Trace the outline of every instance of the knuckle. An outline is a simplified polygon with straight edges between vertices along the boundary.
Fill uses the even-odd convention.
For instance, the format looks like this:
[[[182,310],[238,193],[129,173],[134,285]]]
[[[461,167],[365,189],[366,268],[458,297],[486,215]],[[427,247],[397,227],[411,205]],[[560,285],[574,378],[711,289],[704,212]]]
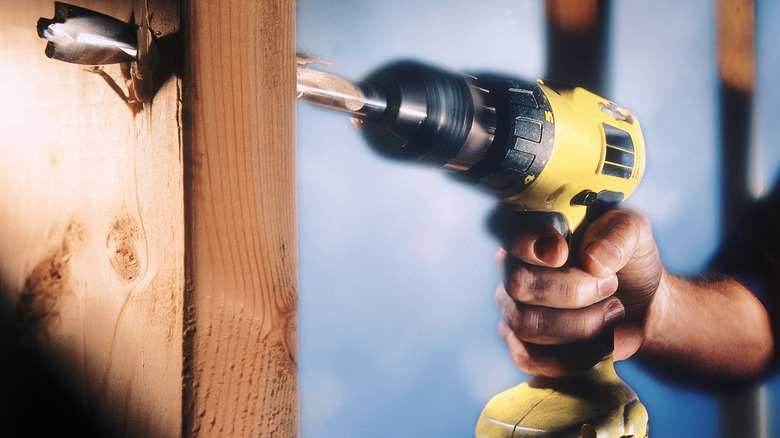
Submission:
[[[531,365],[530,360],[525,356],[521,354],[515,353],[513,352],[511,355],[514,363],[517,368],[522,372],[528,374],[532,374],[533,369]]]
[[[622,268],[630,259],[638,244],[643,228],[641,216],[627,210],[617,209],[606,212],[593,229],[593,233],[585,242],[583,259],[589,272],[599,276],[605,276]]]
[[[507,287],[509,295],[518,301],[524,303],[532,304],[536,303],[545,289],[545,283],[542,277],[531,270],[523,266],[519,266],[508,276],[507,283]]]
[[[579,278],[573,279],[569,282],[564,284],[563,291],[564,299],[567,306],[565,307],[576,308],[582,308],[591,304],[593,299],[592,298],[596,289],[596,284],[593,278],[587,278],[581,277]]]
[[[499,247],[494,254],[494,262],[497,266],[501,267],[505,264],[507,252],[504,248]]]
[[[538,369],[538,365],[534,359],[529,356],[527,352],[520,349],[514,349],[510,352],[512,360],[515,365],[520,371],[524,373],[533,375],[537,374]]]
[[[603,328],[603,317],[601,315],[591,318],[585,318],[581,320],[579,325],[578,332],[580,336],[583,340],[586,340],[594,338],[602,332]]]
[[[624,210],[613,210],[609,223],[608,231],[611,238],[618,246],[619,248],[623,248],[624,245],[636,240],[639,235],[642,228],[642,220],[640,216]]]
[[[540,308],[524,306],[517,306],[514,321],[512,321],[512,328],[518,338],[527,341],[533,341],[541,338],[546,335],[547,327],[543,313]]]
[[[507,296],[507,292],[503,284],[500,284],[495,288],[494,293],[494,298],[496,303],[500,306],[502,306]]]

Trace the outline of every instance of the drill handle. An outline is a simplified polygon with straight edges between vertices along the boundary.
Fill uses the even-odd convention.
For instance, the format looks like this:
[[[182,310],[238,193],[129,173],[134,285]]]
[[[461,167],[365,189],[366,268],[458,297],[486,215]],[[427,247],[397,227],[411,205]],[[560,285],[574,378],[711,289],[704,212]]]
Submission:
[[[577,209],[567,211],[568,215],[560,212],[550,211],[517,211],[512,205],[502,204],[489,217],[489,229],[505,247],[509,244],[517,229],[528,226],[529,221],[543,222],[552,226],[566,239],[569,246],[569,254],[567,264],[579,264],[577,247],[587,225],[609,210],[618,207],[623,196],[600,196],[585,208],[581,207]],[[567,344],[551,345],[538,345],[528,344],[529,352],[535,351],[543,356],[560,358],[560,362],[572,375],[585,371],[611,354],[614,347],[614,330],[610,328],[594,338],[587,341]]]

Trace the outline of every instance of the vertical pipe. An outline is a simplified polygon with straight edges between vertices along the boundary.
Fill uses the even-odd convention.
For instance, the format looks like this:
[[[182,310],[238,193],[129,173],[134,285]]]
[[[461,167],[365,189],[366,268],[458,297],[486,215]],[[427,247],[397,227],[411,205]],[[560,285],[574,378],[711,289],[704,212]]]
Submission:
[[[737,225],[739,217],[753,200],[749,188],[749,174],[750,156],[753,145],[753,99],[755,87],[755,13],[753,0],[717,0],[716,5],[717,32],[716,39],[717,60],[720,83],[719,110],[720,138],[722,153],[721,167],[722,179],[722,231],[727,232]]]
[[[547,71],[544,78],[558,80],[579,86],[601,95],[607,94],[608,82],[607,68],[608,64],[608,50],[610,5],[608,0],[546,0],[547,29]]]
[[[720,81],[719,120],[720,124],[722,200],[722,235],[729,234],[738,223],[740,217],[753,200],[749,190],[750,156],[754,144],[753,133],[754,117],[753,113],[756,76],[755,43],[755,0],[717,0],[715,9],[717,30],[716,37],[717,62]],[[744,388],[719,399],[720,425],[720,437],[725,438],[764,438],[768,436],[766,387]]]

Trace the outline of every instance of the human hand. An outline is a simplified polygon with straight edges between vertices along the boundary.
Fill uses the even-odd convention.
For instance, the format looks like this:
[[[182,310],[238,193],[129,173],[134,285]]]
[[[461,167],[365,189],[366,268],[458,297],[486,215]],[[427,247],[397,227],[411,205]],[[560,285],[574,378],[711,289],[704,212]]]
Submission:
[[[569,261],[569,249],[565,239],[550,225],[537,219],[524,218],[522,214],[515,214],[512,220],[493,221],[494,231],[502,238],[504,247],[496,253],[496,262],[504,273],[504,283],[497,288],[495,296],[504,317],[499,325],[499,332],[506,342],[515,363],[520,370],[529,374],[557,377],[575,372],[567,362],[571,357],[571,350],[557,349],[551,346],[586,342],[614,327],[614,359],[621,360],[630,357],[639,349],[645,337],[648,312],[664,272],[648,218],[638,210],[624,207],[605,213],[586,228],[575,252]]]

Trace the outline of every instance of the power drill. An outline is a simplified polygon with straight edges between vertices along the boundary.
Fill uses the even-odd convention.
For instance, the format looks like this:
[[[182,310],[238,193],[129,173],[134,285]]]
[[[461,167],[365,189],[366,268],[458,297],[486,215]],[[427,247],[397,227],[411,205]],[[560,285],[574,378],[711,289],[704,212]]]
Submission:
[[[589,219],[620,202],[633,193],[642,178],[645,163],[644,142],[639,123],[632,113],[584,89],[550,81],[528,81],[510,76],[488,73],[470,75],[453,72],[414,61],[388,63],[356,84],[312,68],[318,59],[298,54],[298,98],[352,114],[354,125],[377,152],[390,158],[423,163],[450,171],[454,177],[486,189],[511,210],[540,216],[557,227],[572,246]],[[478,437],[570,436],[575,437],[647,437],[648,414],[633,391],[614,373],[611,332],[590,343],[569,346],[573,352],[596,349],[600,361],[577,376],[563,379],[535,378],[494,397],[482,412],[475,431]]]

